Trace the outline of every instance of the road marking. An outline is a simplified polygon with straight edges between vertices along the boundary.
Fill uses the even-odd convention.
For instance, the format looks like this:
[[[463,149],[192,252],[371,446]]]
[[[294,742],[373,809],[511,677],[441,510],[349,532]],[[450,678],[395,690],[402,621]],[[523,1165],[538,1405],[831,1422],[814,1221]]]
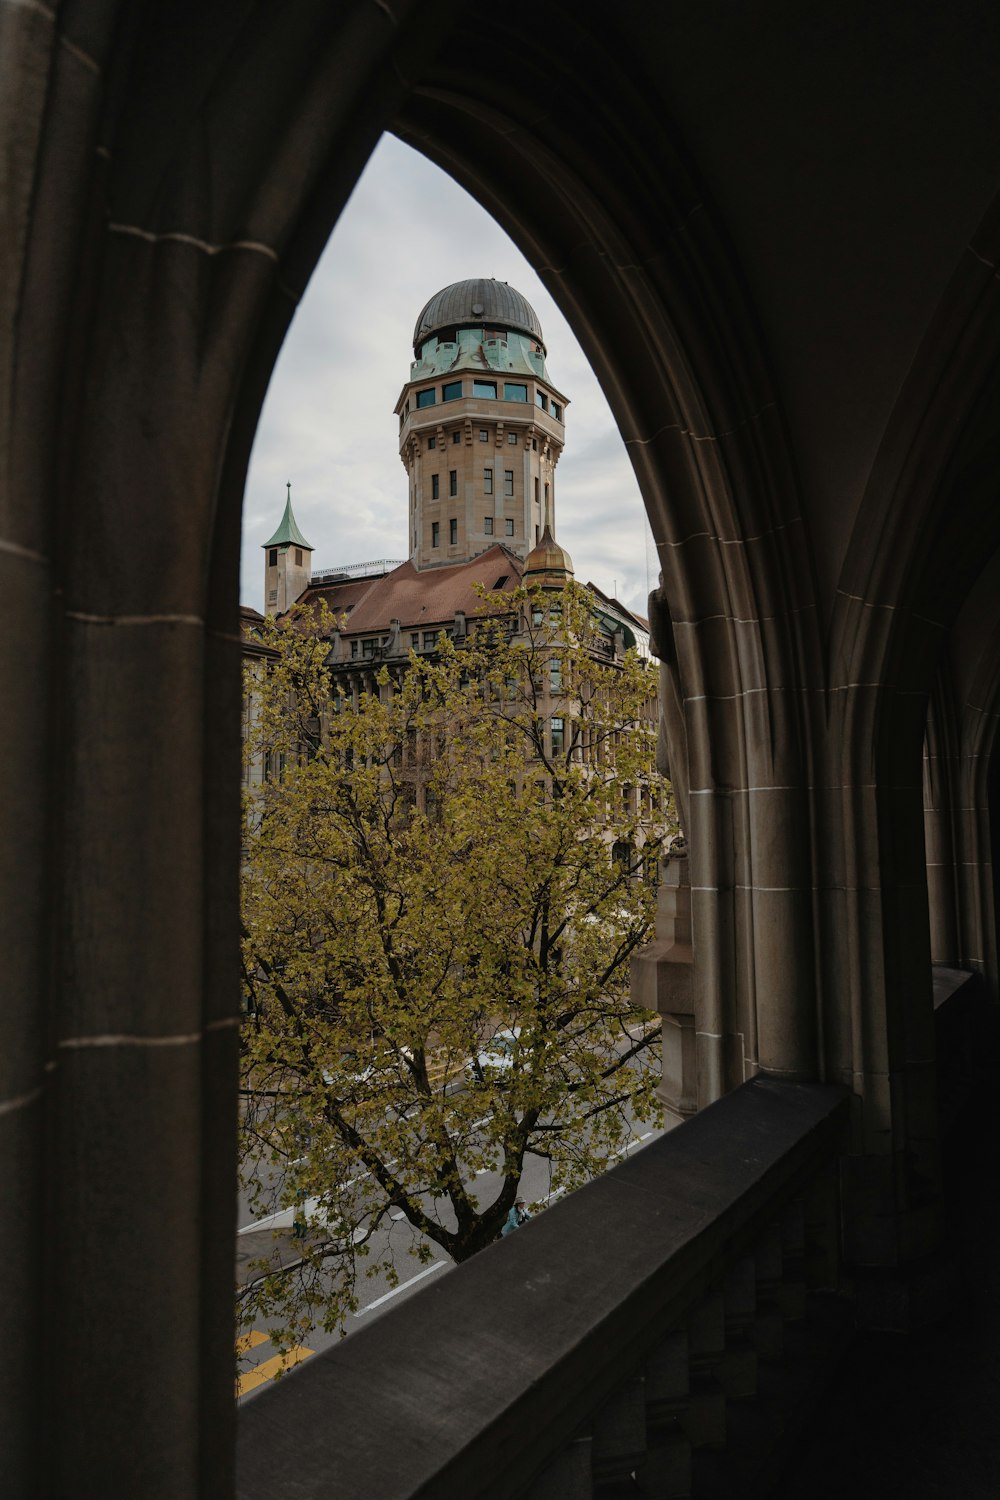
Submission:
[[[608,1159],[627,1153],[630,1150],[636,1145],[648,1139],[653,1133],[653,1131],[649,1131],[637,1138],[632,1138],[623,1146],[610,1153]]]
[[[316,1352],[302,1346],[293,1346],[286,1354],[276,1356],[262,1363],[238,1378],[236,1386],[237,1397],[241,1397],[262,1384],[275,1378],[278,1374],[295,1366]]]
[[[377,1308],[396,1296],[407,1290],[425,1277],[437,1270],[445,1267],[449,1263],[442,1261],[435,1261],[406,1281],[357,1311],[355,1316],[359,1317]]]
[[[632,1138],[623,1146],[610,1153],[607,1159],[610,1160],[629,1151],[635,1146],[649,1139],[654,1132],[650,1131],[637,1138]],[[546,1197],[546,1203],[549,1204],[569,1190],[565,1185]]]
[[[258,1330],[253,1330],[238,1337],[235,1342],[236,1352],[242,1354],[259,1345],[268,1342],[268,1335]]]

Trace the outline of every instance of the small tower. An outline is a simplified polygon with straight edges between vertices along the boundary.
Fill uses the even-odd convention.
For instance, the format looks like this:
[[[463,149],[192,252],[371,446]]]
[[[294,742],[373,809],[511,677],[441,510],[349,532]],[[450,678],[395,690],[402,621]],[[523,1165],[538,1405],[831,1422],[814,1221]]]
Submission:
[[[526,558],[522,581],[526,587],[539,587],[561,591],[575,575],[570,555],[555,539],[551,526],[550,503],[546,501],[543,513],[543,531],[539,540]]]
[[[283,613],[299,598],[309,583],[313,548],[303,537],[296,523],[292,509],[289,483],[287,487],[286,506],[280,523],[275,533],[263,546],[265,553],[265,614],[272,616]]]

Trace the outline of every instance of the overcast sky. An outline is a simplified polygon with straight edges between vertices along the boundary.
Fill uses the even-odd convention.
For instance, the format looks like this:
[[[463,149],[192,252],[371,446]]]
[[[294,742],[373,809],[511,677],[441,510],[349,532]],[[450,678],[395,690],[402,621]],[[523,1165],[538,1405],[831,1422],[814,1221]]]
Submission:
[[[558,309],[510,239],[465,191],[418,153],[386,135],[373,155],[321,259],[279,356],[260,420],[249,468],[244,513],[241,601],[262,609],[263,573],[261,546],[278,526],[289,480],[297,523],[312,547],[314,569],[407,555],[407,486],[399,454],[395,403],[409,375],[415,319],[432,294],[455,281],[482,276],[506,280],[525,295],[541,319],[551,380],[568,397],[565,449],[556,474],[558,538],[571,554],[577,579],[595,583],[644,613],[648,588],[656,582],[655,555],[635,479],[616,425],[582,351]]]

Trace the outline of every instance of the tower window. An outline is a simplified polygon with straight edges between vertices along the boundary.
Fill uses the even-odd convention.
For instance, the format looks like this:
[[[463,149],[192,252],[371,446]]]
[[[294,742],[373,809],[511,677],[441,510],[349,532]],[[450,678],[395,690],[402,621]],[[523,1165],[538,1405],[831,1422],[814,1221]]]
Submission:
[[[507,519],[505,522],[505,534],[508,536],[514,536],[514,523],[513,519]]]
[[[483,471],[483,475],[484,493],[488,495],[493,494],[493,469],[487,466]]]
[[[512,497],[514,493],[514,475],[512,470],[504,470],[504,494],[508,497]]]
[[[440,543],[440,522],[433,522],[431,529],[432,534],[431,539],[431,544],[433,548],[437,548]]]
[[[418,409],[428,407],[435,404],[435,389],[432,387],[418,392],[416,398],[416,404]]]
[[[544,392],[537,390],[536,393],[536,403],[543,411],[547,410],[547,398]]]
[[[296,548],[295,551],[295,564],[301,567],[303,559],[301,549]]]
[[[458,538],[458,522],[456,517],[449,520],[449,538],[451,546],[457,544]]]
[[[512,401],[527,402],[527,385],[518,383],[505,383],[504,388],[504,399]]]
[[[447,383],[442,386],[442,400],[445,402],[460,399],[462,395],[462,381],[455,381]]]
[[[489,438],[489,431],[486,429],[479,429],[479,440],[482,442],[488,442]]]
[[[484,520],[484,531],[486,535],[493,535],[493,516],[487,516]]]
[[[516,445],[518,441],[518,436],[516,432],[509,432],[507,436],[508,445]]]
[[[551,404],[551,412],[553,417],[560,421],[562,420],[562,409],[560,405],[553,401]]]
[[[268,564],[271,568],[277,566],[278,556],[278,551],[276,547],[269,550],[268,557]]]
[[[431,499],[438,499],[440,491],[439,478],[438,474],[431,475]]]
[[[436,448],[437,444],[436,440],[436,436],[430,436],[427,441],[427,446],[428,450],[432,450]]]
[[[452,433],[452,443],[456,444],[460,443],[461,439],[461,432],[457,430]]]
[[[488,399],[496,399],[497,393],[497,387],[496,382],[480,381],[477,380],[473,382],[473,396]]]
[[[456,496],[458,492],[457,477],[457,471],[452,469],[449,473],[449,492],[450,496]]]

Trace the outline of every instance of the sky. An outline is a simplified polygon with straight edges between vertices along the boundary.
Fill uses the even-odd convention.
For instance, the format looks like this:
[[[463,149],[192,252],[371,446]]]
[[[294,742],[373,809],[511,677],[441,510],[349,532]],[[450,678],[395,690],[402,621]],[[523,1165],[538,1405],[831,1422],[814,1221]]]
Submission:
[[[295,519],[313,548],[313,570],[385,558],[403,560],[407,555],[407,484],[399,453],[395,403],[409,375],[414,323],[429,297],[453,282],[481,276],[507,281],[525,295],[541,320],[551,381],[567,398],[565,448],[556,473],[558,539],[572,557],[575,574],[645,614],[647,592],[656,582],[655,554],[636,481],[619,432],[589,364],[561,313],[515,245],[490,216],[444,172],[397,139],[384,136],[339,221],[309,284],[276,363],[254,442],[244,501],[241,602],[263,608],[263,544],[278,526],[290,480]]]

